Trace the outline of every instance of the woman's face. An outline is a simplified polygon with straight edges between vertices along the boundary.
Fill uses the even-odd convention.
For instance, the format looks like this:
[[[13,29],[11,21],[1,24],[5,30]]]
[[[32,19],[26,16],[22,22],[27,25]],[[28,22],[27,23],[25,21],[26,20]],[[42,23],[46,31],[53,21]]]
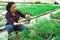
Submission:
[[[10,9],[10,12],[15,13],[16,11],[16,6],[17,5],[13,4]]]

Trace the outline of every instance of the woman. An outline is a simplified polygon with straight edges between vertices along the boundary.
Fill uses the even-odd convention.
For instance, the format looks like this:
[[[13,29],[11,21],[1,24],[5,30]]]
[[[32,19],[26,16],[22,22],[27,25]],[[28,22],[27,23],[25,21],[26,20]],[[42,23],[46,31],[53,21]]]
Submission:
[[[13,30],[17,31],[15,30],[21,31],[27,28],[26,27],[26,26],[23,25],[23,23],[19,23],[18,21],[20,16],[21,17],[25,18],[27,17],[23,14],[21,13],[23,12],[19,12],[17,9],[16,11],[16,6],[14,2],[9,2],[6,6],[7,13],[5,15],[7,22],[5,28],[8,32],[9,35]]]

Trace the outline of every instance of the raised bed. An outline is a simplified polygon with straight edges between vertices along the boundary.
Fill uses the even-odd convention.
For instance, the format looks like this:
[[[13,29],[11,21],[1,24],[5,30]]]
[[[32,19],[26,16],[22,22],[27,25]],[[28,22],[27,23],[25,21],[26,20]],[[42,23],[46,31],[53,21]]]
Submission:
[[[56,9],[60,7],[58,6],[53,6],[49,4],[33,4],[31,5],[23,5],[17,6],[17,9],[21,11],[26,14],[29,14],[27,13],[34,15],[32,16],[36,16],[44,13],[47,11],[51,11]]]

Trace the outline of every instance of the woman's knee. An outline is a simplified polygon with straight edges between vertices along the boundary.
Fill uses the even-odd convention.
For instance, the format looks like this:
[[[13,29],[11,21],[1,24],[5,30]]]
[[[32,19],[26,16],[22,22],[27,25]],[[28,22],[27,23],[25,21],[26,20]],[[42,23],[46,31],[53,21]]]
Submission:
[[[13,31],[13,25],[10,24],[5,26],[5,30],[9,31],[7,32],[9,33]]]
[[[21,26],[20,24],[18,28],[22,30],[27,29],[27,27],[26,26],[22,24]]]

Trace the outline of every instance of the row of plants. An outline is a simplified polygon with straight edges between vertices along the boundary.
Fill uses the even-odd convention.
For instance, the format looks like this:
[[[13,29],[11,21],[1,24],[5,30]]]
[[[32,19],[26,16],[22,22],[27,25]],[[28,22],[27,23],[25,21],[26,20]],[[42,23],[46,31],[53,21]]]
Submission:
[[[60,20],[60,11],[54,14],[52,12],[51,17],[51,18]]]
[[[0,10],[6,10],[6,9],[5,6],[6,8],[6,3],[0,3]]]
[[[17,10],[19,10],[26,14],[27,12],[33,15],[33,16],[37,16],[38,15],[43,14],[47,11],[51,11],[56,9],[59,8],[60,8],[60,6],[55,6],[48,4],[38,4],[40,5],[36,4],[28,5],[30,4],[26,5],[17,5]]]
[[[28,26],[30,27],[26,30],[24,30],[20,32],[19,33],[17,37],[19,36],[20,39],[18,40],[48,40],[46,39],[50,40],[48,39],[51,35],[53,35],[52,38],[49,38],[52,40],[52,39],[57,40],[55,39],[60,40],[60,30],[59,32],[60,28],[60,24],[58,22],[50,21],[52,20],[42,19],[36,19],[36,23],[32,23],[32,26]],[[12,35],[12,37],[11,40],[15,40],[16,39],[12,39],[13,38],[16,36],[13,37]]]
[[[3,25],[2,20],[2,16],[0,16],[0,27],[4,26]]]
[[[6,21],[7,20],[3,17],[6,17],[2,15],[2,12],[0,15],[0,27],[3,27],[5,25]]]
[[[6,6],[6,3],[0,3],[0,6]]]
[[[7,10],[5,9],[7,8],[4,7],[0,8],[0,10]]]

